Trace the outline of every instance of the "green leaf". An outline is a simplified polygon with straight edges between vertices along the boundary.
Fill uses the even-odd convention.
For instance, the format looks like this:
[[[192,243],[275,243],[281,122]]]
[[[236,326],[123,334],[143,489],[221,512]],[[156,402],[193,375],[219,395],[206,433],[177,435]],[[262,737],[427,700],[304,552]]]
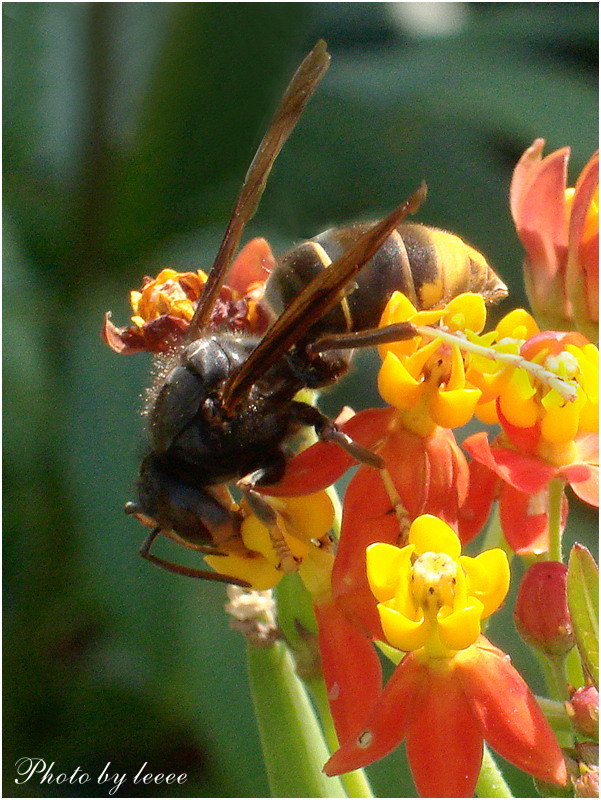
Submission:
[[[598,686],[599,679],[599,604],[598,583],[599,579],[598,568],[592,556],[586,547],[576,543],[572,549],[569,560],[567,583],[568,603],[577,644],[584,666]]]
[[[286,646],[279,642],[267,648],[248,647],[248,660],[251,688],[271,793],[273,797],[347,797],[339,778],[328,778],[323,774],[322,769],[329,756],[318,721],[308,696],[300,680],[296,675],[292,658]]]

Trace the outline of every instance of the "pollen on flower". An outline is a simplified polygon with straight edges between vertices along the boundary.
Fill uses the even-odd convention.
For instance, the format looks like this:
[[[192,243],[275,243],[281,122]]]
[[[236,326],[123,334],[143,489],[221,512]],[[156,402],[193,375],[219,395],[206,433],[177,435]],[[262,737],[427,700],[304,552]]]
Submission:
[[[430,614],[436,613],[444,606],[453,607],[458,563],[445,553],[436,553],[428,552],[418,557],[413,566],[411,590],[415,606],[420,606]]]
[[[545,368],[556,373],[559,377],[566,378],[574,378],[579,374],[580,368],[578,360],[574,354],[565,351],[558,355],[551,355],[546,358],[544,362]]]

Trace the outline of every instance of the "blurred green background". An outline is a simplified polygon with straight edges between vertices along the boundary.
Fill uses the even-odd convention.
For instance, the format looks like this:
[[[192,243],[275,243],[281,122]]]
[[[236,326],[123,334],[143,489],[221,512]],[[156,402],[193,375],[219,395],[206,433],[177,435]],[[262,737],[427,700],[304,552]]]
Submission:
[[[245,673],[244,642],[229,627],[222,611],[225,589],[161,573],[136,555],[145,530],[122,514],[123,503],[131,498],[144,439],[140,408],[150,364],[146,354],[120,358],[100,342],[102,312],[112,308],[116,324],[126,324],[128,291],[160,266],[195,268],[210,265],[237,190],[272,111],[297,63],[320,36],[327,39],[334,63],[274,169],[264,200],[246,235],[266,235],[277,253],[335,223],[381,215],[405,198],[425,177],[430,193],[419,219],[455,231],[482,250],[511,287],[513,305],[523,303],[520,247],[513,230],[507,199],[512,166],[536,136],[546,137],[548,150],[570,144],[573,181],[597,143],[597,3],[4,3],[4,183],[5,661],[5,796],[95,796],[104,792],[94,781],[82,786],[15,785],[15,760],[39,756],[68,774],[77,766],[94,776],[110,761],[112,772],[134,774],[145,761],[153,772],[189,773],[183,787],[146,789],[147,796],[264,796],[268,793]],[[331,414],[345,402],[360,408],[377,402],[364,379],[376,360],[364,355],[352,376],[324,402]],[[370,769],[376,793],[384,797],[413,793],[401,752]],[[594,516],[578,508],[571,516],[570,537],[594,542]],[[511,648],[511,621],[508,613],[494,641]],[[521,650],[513,662],[534,677],[533,659]],[[531,783],[516,777],[513,784],[520,797],[532,794]],[[127,785],[119,796],[144,796],[144,788]]]

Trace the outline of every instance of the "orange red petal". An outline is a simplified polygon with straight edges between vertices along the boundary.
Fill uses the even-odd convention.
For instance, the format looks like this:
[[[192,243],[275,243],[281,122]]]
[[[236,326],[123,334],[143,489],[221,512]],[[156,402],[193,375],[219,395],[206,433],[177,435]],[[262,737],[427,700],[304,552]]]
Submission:
[[[258,237],[249,241],[239,252],[233,262],[227,278],[227,283],[230,288],[236,291],[243,296],[252,284],[265,282],[276,264],[276,260],[269,244],[264,238]]]
[[[479,723],[482,735],[495,751],[516,766],[542,781],[564,785],[567,779],[567,774],[563,756],[553,732],[529,688],[512,665],[508,657],[482,637],[479,646],[473,649],[463,658],[459,655],[456,659],[456,672],[472,710]]]
[[[505,537],[512,550],[518,555],[539,554],[546,553],[549,549],[548,493],[545,489],[534,495],[522,492],[505,483],[500,493],[499,508],[501,526]],[[565,527],[568,510],[568,503],[565,494],[562,499],[561,530]]]
[[[437,669],[435,664],[427,670],[427,688],[415,702],[414,713],[407,731],[407,755],[416,787],[421,797],[469,797],[473,796],[481,765],[483,749],[483,737],[477,720],[473,715],[462,686],[457,680],[452,669]]]
[[[480,533],[487,521],[497,495],[499,479],[495,472],[477,460],[473,458],[469,465],[469,490],[465,501],[459,511],[459,526],[458,531],[462,544],[468,543]]]
[[[368,545],[377,542],[397,544],[400,535],[399,522],[378,470],[362,466],[352,478],[346,490],[340,539],[332,575],[332,590],[336,601],[354,623],[375,638],[384,639],[377,608],[377,603],[369,587],[366,568],[365,551]]]
[[[330,600],[315,605],[315,612],[318,625],[318,639],[325,682],[329,704],[339,741],[344,742],[356,732],[358,721],[366,719],[371,708],[377,700],[382,688],[381,666],[374,644],[359,628],[352,624],[334,601]]]
[[[548,483],[556,474],[557,469],[532,456],[523,454],[507,448],[491,446],[486,432],[479,432],[469,437],[464,441],[463,445],[470,455],[495,473],[501,480],[519,490],[528,494],[534,494],[545,488]]]
[[[405,736],[408,728],[420,707],[424,694],[428,692],[428,672],[414,657],[412,653],[404,658],[391,677],[371,712],[363,723],[359,723],[353,734],[329,760],[324,767],[324,772],[328,775],[337,775],[363,767],[385,756],[399,745]]]
[[[262,493],[274,496],[295,496],[317,492],[336,482],[348,469],[356,464],[356,460],[338,445],[326,442],[317,442],[288,461],[285,476],[278,482],[260,489]],[[388,425],[394,414],[394,409],[369,409],[356,414],[339,427],[357,443],[369,449],[376,449],[381,440],[385,437]]]
[[[380,452],[411,521],[424,512],[436,516],[456,529],[459,510],[466,498],[468,489],[469,471],[466,459],[456,443],[452,431],[437,427],[430,436],[422,437],[402,429],[389,435]]]

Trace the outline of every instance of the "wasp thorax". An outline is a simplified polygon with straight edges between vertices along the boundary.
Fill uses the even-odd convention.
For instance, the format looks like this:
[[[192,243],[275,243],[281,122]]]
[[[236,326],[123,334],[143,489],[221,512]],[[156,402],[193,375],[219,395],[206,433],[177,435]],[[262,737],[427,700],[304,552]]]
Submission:
[[[435,614],[444,606],[453,606],[455,594],[456,578],[458,566],[455,560],[445,553],[428,552],[421,555],[415,562],[412,569],[411,588],[413,600],[417,608],[422,608],[426,614]]]

